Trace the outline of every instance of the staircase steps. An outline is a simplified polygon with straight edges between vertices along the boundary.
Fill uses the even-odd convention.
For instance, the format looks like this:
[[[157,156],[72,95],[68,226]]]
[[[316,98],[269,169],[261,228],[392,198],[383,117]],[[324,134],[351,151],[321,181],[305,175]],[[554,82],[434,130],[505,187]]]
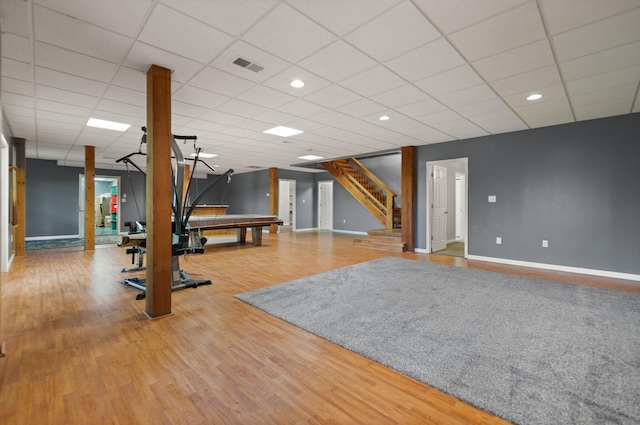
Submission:
[[[366,237],[358,238],[354,240],[354,247],[375,249],[396,252],[404,252],[404,245],[402,242],[401,229],[379,229],[368,231]]]

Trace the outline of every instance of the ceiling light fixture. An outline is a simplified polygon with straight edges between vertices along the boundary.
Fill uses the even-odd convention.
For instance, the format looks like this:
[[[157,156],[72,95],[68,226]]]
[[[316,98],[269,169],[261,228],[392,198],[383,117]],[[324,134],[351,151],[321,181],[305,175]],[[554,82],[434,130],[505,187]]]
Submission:
[[[301,80],[297,79],[290,82],[291,87],[297,88],[301,88],[305,86],[305,83]]]
[[[324,157],[313,155],[307,155],[303,156],[297,158],[299,159],[308,160],[316,160],[323,159]]]
[[[528,101],[532,101],[541,99],[543,96],[544,95],[537,93],[535,93],[530,95],[526,98]]]
[[[199,158],[211,158],[219,156],[216,154],[213,154],[201,152],[198,154]],[[191,153],[190,155],[191,157],[195,157],[196,155],[195,153]]]
[[[263,131],[263,133],[270,134],[283,137],[287,137],[303,133],[303,131],[290,128],[282,126],[279,126]]]
[[[386,121],[390,119],[390,117],[386,115],[382,115],[384,116],[380,116],[379,119],[381,121]]]
[[[90,127],[120,131],[123,132],[127,130],[131,125],[127,124],[110,121],[97,119],[93,118],[89,118],[89,119],[86,125]]]

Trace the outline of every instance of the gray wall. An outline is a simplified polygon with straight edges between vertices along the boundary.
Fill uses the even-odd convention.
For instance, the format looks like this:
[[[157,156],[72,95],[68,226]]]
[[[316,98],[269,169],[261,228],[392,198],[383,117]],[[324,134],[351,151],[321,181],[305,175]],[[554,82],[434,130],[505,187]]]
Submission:
[[[640,114],[628,115],[446,143],[418,147],[418,211],[416,231],[417,247],[426,249],[426,162],[461,157],[469,157],[468,192],[469,210],[469,254],[473,255],[640,274],[640,225],[640,197],[636,194],[640,183],[640,142]],[[497,197],[497,203],[487,203],[489,194]],[[549,248],[542,248],[541,239],[549,239]],[[495,237],[502,236],[503,245],[496,245]]]

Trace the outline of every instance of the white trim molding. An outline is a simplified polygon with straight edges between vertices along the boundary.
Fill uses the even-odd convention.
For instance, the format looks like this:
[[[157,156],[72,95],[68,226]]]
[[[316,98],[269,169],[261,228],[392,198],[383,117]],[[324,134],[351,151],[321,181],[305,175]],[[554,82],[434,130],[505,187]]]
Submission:
[[[635,274],[625,273],[577,267],[566,266],[531,262],[516,260],[472,255],[466,257],[471,260],[490,262],[498,263],[517,266],[530,267],[565,272],[590,275],[627,280],[640,281],[640,274]]]

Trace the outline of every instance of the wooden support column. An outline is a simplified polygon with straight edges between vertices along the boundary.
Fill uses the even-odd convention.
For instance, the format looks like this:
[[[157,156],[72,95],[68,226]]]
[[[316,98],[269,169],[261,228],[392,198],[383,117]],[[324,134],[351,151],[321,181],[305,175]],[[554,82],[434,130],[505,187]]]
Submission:
[[[273,167],[269,169],[270,187],[270,215],[278,215],[278,186],[279,188],[278,179],[278,169]],[[275,223],[269,226],[269,234],[277,233],[278,227]]]
[[[26,233],[25,228],[26,218],[26,175],[25,170],[19,167],[11,166],[10,169],[14,174],[12,193],[12,198],[10,208],[13,207],[14,221],[13,233],[14,243],[14,256],[26,256],[26,250],[25,237]]]
[[[147,72],[147,155],[146,198],[147,245],[146,292],[146,305],[145,314],[150,320],[171,314],[172,250],[172,189],[171,156],[171,70],[153,64]]]
[[[85,170],[84,211],[84,251],[95,250],[95,146],[85,146]]]
[[[404,244],[404,250],[408,252],[415,252],[415,213],[417,186],[416,146],[406,146],[401,148],[401,191],[402,195],[401,206],[401,227],[402,240]]]

